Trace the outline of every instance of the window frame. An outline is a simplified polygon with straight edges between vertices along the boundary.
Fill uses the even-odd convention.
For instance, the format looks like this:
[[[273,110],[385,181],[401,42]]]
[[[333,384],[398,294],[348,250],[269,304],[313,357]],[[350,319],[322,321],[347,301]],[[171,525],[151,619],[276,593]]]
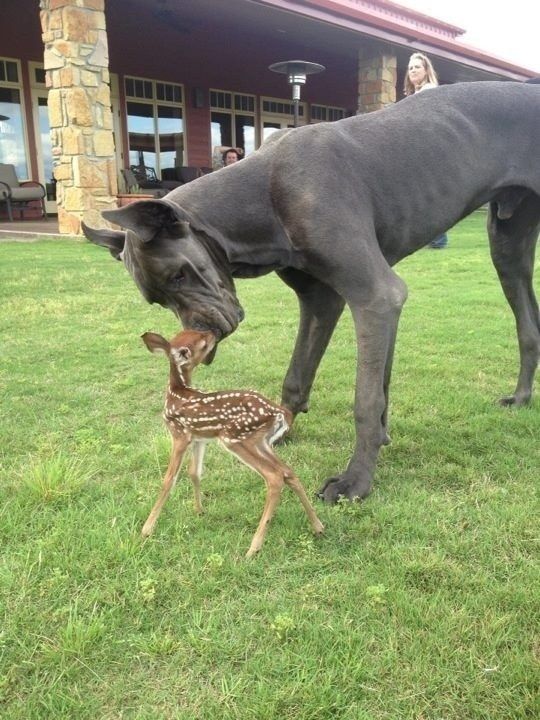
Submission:
[[[343,119],[347,117],[347,109],[342,107],[325,105],[318,103],[311,103],[309,107],[310,115],[310,124],[314,124],[322,122],[335,122],[339,120]],[[317,108],[325,111],[326,117],[313,119],[313,108]],[[339,113],[342,113],[342,116],[337,118],[329,119],[328,116],[332,111]]]
[[[129,158],[130,149],[129,138],[129,121],[128,102],[135,102],[152,106],[152,115],[154,131],[154,139],[156,150],[156,165],[155,170],[158,177],[162,178],[161,157],[161,149],[159,139],[159,128],[158,124],[159,118],[158,107],[163,106],[179,108],[181,112],[183,143],[183,152],[182,165],[187,165],[188,144],[187,139],[186,105],[185,98],[185,84],[124,74],[122,78],[123,83],[124,105],[126,128],[127,152],[127,165],[131,164]],[[152,97],[140,97],[136,95],[128,95],[127,81],[142,82],[145,90],[149,84],[152,90]],[[163,99],[158,99],[157,85],[169,86],[180,90],[180,101]]]
[[[217,113],[226,114],[231,116],[231,147],[238,147],[239,145],[236,135],[236,116],[247,116],[253,118],[254,138],[254,152],[260,145],[260,136],[257,121],[257,95],[250,93],[243,93],[234,91],[215,88],[209,88],[210,126],[210,139],[212,135],[211,129],[212,119],[212,113]],[[223,107],[212,104],[212,93],[228,96],[230,99],[230,107]],[[236,102],[237,98],[248,99],[252,101],[253,110],[246,110],[236,107]]]
[[[22,132],[25,158],[26,170],[27,173],[25,177],[18,177],[19,181],[32,180],[31,153],[30,155],[29,135],[28,120],[26,104],[24,79],[22,71],[22,61],[16,58],[4,56],[0,56],[0,62],[10,62],[15,64],[17,68],[17,82],[6,80],[0,80],[0,87],[19,91],[19,101],[21,110],[22,128]]]

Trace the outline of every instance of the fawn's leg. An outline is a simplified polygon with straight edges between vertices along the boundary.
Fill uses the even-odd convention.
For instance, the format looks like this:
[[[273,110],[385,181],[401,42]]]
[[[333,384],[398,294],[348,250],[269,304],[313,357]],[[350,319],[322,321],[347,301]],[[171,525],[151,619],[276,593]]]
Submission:
[[[323,534],[324,526],[317,516],[313,507],[309,500],[307,495],[298,477],[293,474],[284,476],[285,483],[289,486],[298,497],[304,508],[307,515],[313,531],[317,535]]]
[[[192,448],[192,456],[189,468],[189,474],[193,485],[194,493],[194,500],[195,510],[197,514],[201,514],[203,511],[201,500],[200,485],[200,480],[202,476],[204,456],[206,448],[206,443],[203,441],[194,441]]]
[[[279,503],[281,493],[284,483],[282,470],[275,467],[264,454],[260,454],[252,440],[247,439],[233,444],[224,443],[225,447],[251,468],[260,474],[266,480],[267,492],[263,512],[246,557],[251,557],[261,549],[269,524]]]
[[[283,480],[281,473],[277,474],[268,473],[268,477],[265,477],[267,489],[267,493],[265,503],[259,524],[251,542],[250,547],[245,556],[249,558],[256,554],[262,547],[267,530],[280,500],[281,492],[283,488]]]
[[[184,453],[190,443],[190,439],[188,435],[173,435],[172,440],[173,444],[169,464],[162,483],[162,488],[157,500],[148,517],[142,529],[142,536],[147,537],[152,533],[158,518],[171,490],[174,486]]]
[[[294,473],[291,468],[278,457],[270,446],[266,442],[258,446],[259,450],[263,452],[268,459],[274,462],[282,469],[284,481],[293,491],[297,496],[302,504],[307,515],[314,533],[318,535],[324,531],[324,526],[319,519],[299,479]]]

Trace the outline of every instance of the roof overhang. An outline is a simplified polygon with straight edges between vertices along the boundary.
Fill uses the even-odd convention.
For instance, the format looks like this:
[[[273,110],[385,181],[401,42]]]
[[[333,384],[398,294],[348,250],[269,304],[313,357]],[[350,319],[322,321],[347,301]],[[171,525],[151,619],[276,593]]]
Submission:
[[[461,28],[442,22],[385,0],[300,0],[247,0],[252,3],[268,6],[348,30],[376,40],[383,41],[402,47],[410,52],[422,51],[450,61],[460,63],[476,69],[517,80],[523,80],[535,76],[535,72],[492,55],[487,52],[459,42],[455,38],[464,32]]]

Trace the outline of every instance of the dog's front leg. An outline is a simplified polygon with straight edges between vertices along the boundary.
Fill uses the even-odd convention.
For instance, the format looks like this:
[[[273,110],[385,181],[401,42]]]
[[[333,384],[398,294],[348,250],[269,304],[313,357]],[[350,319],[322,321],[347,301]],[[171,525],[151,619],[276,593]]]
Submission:
[[[277,272],[281,279],[297,293],[300,309],[300,319],[298,332],[292,357],[282,388],[282,404],[289,408],[295,415],[308,410],[310,393],[316,372],[344,308],[345,301],[329,286],[302,272],[292,269]]]
[[[376,270],[375,277],[369,277],[369,286],[359,293],[359,302],[354,301],[354,292],[350,304],[355,324],[358,349],[357,380],[355,402],[356,446],[345,473],[327,480],[318,495],[327,502],[335,502],[341,497],[352,499],[366,497],[371,490],[376,463],[380,447],[387,442],[387,403],[394,348],[400,312],[407,296],[405,283],[387,266]],[[368,289],[373,286],[373,293]]]

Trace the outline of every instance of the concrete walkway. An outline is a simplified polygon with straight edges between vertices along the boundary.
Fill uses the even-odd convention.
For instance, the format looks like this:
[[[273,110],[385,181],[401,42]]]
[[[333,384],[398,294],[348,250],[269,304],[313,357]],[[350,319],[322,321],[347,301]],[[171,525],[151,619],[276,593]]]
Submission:
[[[50,216],[48,219],[15,221],[11,222],[4,220],[0,220],[0,241],[13,240],[21,241],[32,240],[43,236],[65,238],[66,236],[59,233],[57,216]]]

